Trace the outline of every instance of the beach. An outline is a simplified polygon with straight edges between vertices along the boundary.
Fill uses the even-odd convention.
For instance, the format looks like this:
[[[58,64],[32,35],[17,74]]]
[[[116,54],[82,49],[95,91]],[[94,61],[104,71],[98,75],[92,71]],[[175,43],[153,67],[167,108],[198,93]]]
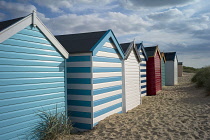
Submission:
[[[162,91],[158,92],[157,96],[147,96],[142,98],[142,104],[131,110],[126,113],[120,114],[114,114],[99,122],[97,126],[92,130],[75,134],[72,134],[70,139],[77,140],[116,140],[182,140],[192,140],[196,139],[203,140],[210,140],[210,96],[207,96],[203,89],[198,89],[189,81],[193,75],[192,73],[184,73],[183,77],[179,77],[179,84],[175,86],[169,86],[163,87]]]

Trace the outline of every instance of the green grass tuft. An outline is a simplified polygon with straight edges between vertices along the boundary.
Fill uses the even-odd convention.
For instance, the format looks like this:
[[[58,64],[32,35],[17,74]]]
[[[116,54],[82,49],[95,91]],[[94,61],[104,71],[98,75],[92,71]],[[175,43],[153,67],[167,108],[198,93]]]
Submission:
[[[37,114],[41,120],[42,121],[37,122],[33,131],[32,132],[32,139],[47,140],[57,140],[64,137],[68,135],[69,136],[71,131],[73,128],[71,123],[69,119],[66,115],[65,112],[58,112],[56,106],[56,111],[54,112],[50,111],[46,112],[47,111],[41,111],[39,112],[41,113]]]

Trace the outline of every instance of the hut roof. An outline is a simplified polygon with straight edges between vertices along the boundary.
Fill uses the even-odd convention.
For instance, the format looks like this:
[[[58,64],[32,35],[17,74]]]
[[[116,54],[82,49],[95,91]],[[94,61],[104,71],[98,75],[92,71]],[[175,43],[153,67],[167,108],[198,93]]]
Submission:
[[[147,61],[148,59],[148,58],[147,54],[145,50],[145,48],[143,44],[143,42],[141,43],[136,44],[138,51],[141,49],[144,56]]]
[[[17,18],[5,21],[0,22],[0,31],[1,31],[12,25],[17,22],[24,18],[25,17],[21,17]]]
[[[97,32],[91,32],[85,33],[73,34],[63,35],[59,35],[55,36],[57,39],[65,48],[69,53],[78,53],[91,52],[91,48],[100,40],[107,31],[99,31]]]
[[[166,61],[174,61],[176,56],[176,52],[167,52],[163,53],[165,54]]]

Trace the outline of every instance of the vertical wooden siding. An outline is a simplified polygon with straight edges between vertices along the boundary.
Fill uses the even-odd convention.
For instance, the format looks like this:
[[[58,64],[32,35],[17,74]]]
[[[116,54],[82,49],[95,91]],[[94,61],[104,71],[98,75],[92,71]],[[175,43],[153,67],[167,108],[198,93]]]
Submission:
[[[156,95],[156,86],[155,82],[156,84],[155,75],[155,70],[154,57],[149,57],[147,63],[147,95]]]
[[[142,61],[140,63],[140,84],[141,82],[140,86],[141,84],[140,90],[141,88],[141,96],[145,96],[147,93],[147,82],[145,81],[147,81],[146,66],[146,60],[143,54],[141,48],[140,50],[140,56]]]
[[[106,42],[103,46],[93,58],[93,124],[94,126],[101,120],[115,113],[121,113],[122,111],[122,62],[119,58],[118,52],[114,45],[110,42]]]
[[[30,133],[33,128],[35,122],[39,121],[39,117],[35,115],[41,110],[55,110],[56,105],[60,111],[65,111],[65,98],[64,69],[65,71],[64,62],[64,58],[60,54],[41,32],[38,28],[31,27],[29,26],[11,37],[5,41],[0,44],[0,125],[1,123],[0,132],[0,139],[4,140],[17,139],[22,139],[26,137]]]
[[[174,84],[175,79],[174,78],[174,61],[166,61],[165,65],[166,75],[166,83],[165,81],[166,86],[173,86]]]
[[[68,99],[67,104],[68,102],[68,113],[75,127],[82,129],[91,129],[92,127],[92,59],[91,61],[92,57],[91,55],[84,54],[86,55],[79,54],[81,55],[77,55],[71,56],[67,59],[67,78],[68,90],[67,88]]]
[[[132,109],[140,104],[141,96],[139,93],[140,93],[140,89],[139,68],[139,64],[137,60],[133,50],[132,50],[129,56],[125,62],[124,61],[125,75],[125,108],[126,113],[127,111]]]
[[[156,92],[162,89],[161,81],[162,83],[161,78],[161,60],[158,52],[155,56],[155,78],[156,84],[155,82],[156,86]]]
[[[165,86],[165,63],[163,59],[161,61],[161,73],[162,79],[161,77],[162,81],[162,86]]]

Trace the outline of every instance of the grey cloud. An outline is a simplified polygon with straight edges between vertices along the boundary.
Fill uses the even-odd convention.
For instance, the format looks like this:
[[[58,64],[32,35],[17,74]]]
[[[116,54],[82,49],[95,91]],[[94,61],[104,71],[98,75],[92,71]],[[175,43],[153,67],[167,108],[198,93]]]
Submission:
[[[134,7],[163,7],[167,6],[169,7],[173,6],[171,7],[176,6],[181,6],[197,1],[195,0],[124,0],[123,3],[125,6],[126,4]]]

